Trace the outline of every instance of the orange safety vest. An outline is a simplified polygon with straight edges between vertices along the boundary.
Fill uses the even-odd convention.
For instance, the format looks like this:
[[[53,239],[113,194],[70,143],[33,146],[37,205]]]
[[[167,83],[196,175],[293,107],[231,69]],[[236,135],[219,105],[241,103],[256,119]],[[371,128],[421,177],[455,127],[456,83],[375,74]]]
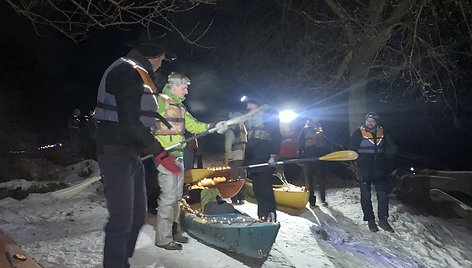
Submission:
[[[159,97],[163,102],[166,108],[164,114],[161,115],[173,126],[169,130],[162,122],[158,122],[154,131],[155,134],[160,135],[185,135],[185,118],[186,108],[181,104],[175,102],[172,98],[165,94],[159,94]]]
[[[378,127],[377,130],[375,140],[372,132],[367,131],[363,125],[362,127],[360,127],[361,134],[363,138],[360,144],[360,146],[358,150],[358,153],[383,153],[384,150],[383,145],[384,138],[383,129],[382,127]]]

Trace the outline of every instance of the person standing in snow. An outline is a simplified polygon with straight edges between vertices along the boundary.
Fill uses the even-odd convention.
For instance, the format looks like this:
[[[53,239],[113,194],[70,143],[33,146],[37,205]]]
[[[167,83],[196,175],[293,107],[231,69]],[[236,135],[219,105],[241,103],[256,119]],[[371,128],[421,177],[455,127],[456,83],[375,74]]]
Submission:
[[[371,198],[371,185],[374,184],[376,189],[378,205],[378,223],[381,228],[389,232],[395,232],[387,220],[389,213],[389,201],[390,185],[386,175],[387,171],[387,162],[385,154],[387,146],[387,140],[383,128],[378,125],[379,117],[375,112],[369,112],[365,117],[365,124],[355,131],[352,136],[349,143],[349,149],[357,152],[359,156],[356,162],[358,180],[360,184],[361,201],[361,205],[364,215],[363,220],[368,222],[369,229],[374,232],[378,231],[373,210]]]
[[[323,132],[322,125],[311,120],[307,120],[299,136],[298,143],[298,154],[300,158],[320,157],[330,152],[329,144]],[[310,194],[309,199],[310,206],[315,207],[316,205],[315,182],[315,177],[319,187],[318,188],[322,206],[327,206],[326,197],[326,173],[327,169],[325,161],[317,161],[315,162],[308,162],[303,164],[303,168],[305,180],[305,185],[308,189]]]
[[[245,154],[244,165],[258,164],[268,162],[271,166],[277,161],[281,140],[281,136],[279,128],[279,121],[277,113],[271,109],[271,110],[255,114],[245,123],[248,130],[248,140]],[[261,221],[276,221],[276,204],[272,186],[274,181],[274,174],[275,169],[273,166],[253,168],[248,170],[248,177],[252,179],[254,192],[258,205],[258,216]],[[242,101],[246,103],[247,110],[252,111],[258,108],[261,102],[253,98],[243,97]]]
[[[146,218],[146,191],[143,165],[140,158],[144,155],[153,155],[156,162],[165,167],[170,172],[177,174],[181,171],[175,164],[175,159],[169,155],[151,133],[151,127],[155,126],[157,120],[167,123],[156,113],[157,103],[155,96],[157,89],[153,81],[152,76],[166,57],[166,49],[164,44],[158,41],[145,41],[136,44],[126,56],[118,59],[107,68],[100,82],[97,98],[96,117],[98,121],[97,148],[98,161],[103,177],[104,189],[109,215],[108,221],[105,227],[105,236],[103,264],[104,268],[124,268],[130,267],[129,260],[133,254],[137,238]]]
[[[246,170],[241,168],[243,164],[245,151],[247,142],[247,130],[244,124],[240,123],[241,124],[231,125],[225,133],[225,152],[227,156],[230,169],[231,173],[231,179],[244,179],[247,177]],[[245,200],[245,184],[241,189],[232,199],[232,204],[244,204]],[[238,112],[230,112],[229,117],[230,119],[243,115]]]
[[[79,156],[79,155],[81,151],[81,133],[80,128],[81,122],[80,118],[81,112],[79,109],[74,109],[72,114],[70,114],[67,120],[69,139],[71,153],[75,156]]]
[[[96,159],[96,139],[97,125],[97,121],[95,117],[94,118],[95,112],[95,110],[91,110],[85,116],[84,114],[82,129],[81,133],[82,131],[83,151],[83,156],[89,159]]]
[[[158,206],[156,227],[155,246],[169,250],[182,250],[182,243],[188,243],[188,237],[184,236],[180,223],[180,200],[183,196],[184,171],[183,162],[183,150],[186,144],[182,144],[168,152],[176,158],[175,165],[179,167],[179,174],[173,172],[163,165],[159,165],[157,168],[159,172],[158,179],[159,186],[161,191],[158,200]],[[185,130],[193,134],[198,134],[206,131],[213,125],[198,121],[189,113],[183,103],[188,92],[188,87],[190,84],[190,80],[187,76],[173,71],[168,77],[168,81],[158,98],[158,113],[166,119],[173,126],[169,128],[162,124],[158,124],[154,130],[156,139],[166,148],[181,142],[185,139]],[[227,128],[225,122],[218,122],[215,126],[218,133],[223,134]]]

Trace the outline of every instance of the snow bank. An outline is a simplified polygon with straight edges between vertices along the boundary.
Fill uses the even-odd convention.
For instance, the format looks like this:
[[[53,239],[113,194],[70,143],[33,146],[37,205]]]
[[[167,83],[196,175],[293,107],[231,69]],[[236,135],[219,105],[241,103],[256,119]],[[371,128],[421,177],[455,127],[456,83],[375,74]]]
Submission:
[[[270,254],[266,260],[258,261],[220,251],[191,238],[182,251],[168,251],[153,246],[155,218],[149,218],[149,224],[145,225],[139,237],[135,254],[131,262],[133,267],[472,267],[472,234],[462,220],[449,220],[423,215],[417,211],[394,200],[391,204],[391,223],[396,232],[392,234],[382,231],[371,233],[362,219],[358,189],[354,188],[328,190],[327,199],[330,207],[308,208],[298,211],[279,207],[278,218],[281,223],[279,234]],[[106,204],[101,189],[101,183],[97,182],[75,197],[63,200],[54,199],[48,194],[33,194],[21,201],[8,198],[0,200],[0,228],[17,241],[28,252],[45,267],[86,268],[101,267],[102,251],[104,234],[103,227],[107,218]],[[257,207],[252,201],[237,207],[252,216],[256,215]]]

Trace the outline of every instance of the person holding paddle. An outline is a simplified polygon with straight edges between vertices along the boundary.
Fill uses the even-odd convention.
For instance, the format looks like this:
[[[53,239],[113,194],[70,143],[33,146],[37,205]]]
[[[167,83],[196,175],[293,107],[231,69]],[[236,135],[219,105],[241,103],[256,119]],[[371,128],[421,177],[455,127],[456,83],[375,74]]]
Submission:
[[[244,165],[248,165],[262,163],[267,163],[271,166],[253,168],[248,171],[248,176],[253,182],[253,189],[258,205],[258,216],[261,221],[276,221],[276,206],[274,194],[272,186],[275,181],[275,176],[273,175],[275,170],[274,166],[277,160],[281,141],[281,136],[279,128],[279,119],[277,113],[272,109],[269,110],[264,112],[253,115],[246,123],[248,131],[248,137],[244,161]],[[244,97],[240,100],[246,103],[247,110],[252,111],[256,109],[261,105],[260,101],[253,98]]]
[[[320,123],[310,119],[306,121],[306,122],[299,136],[298,143],[298,154],[300,158],[320,157],[330,152],[329,144],[323,133],[323,129]],[[315,181],[314,177],[316,178],[316,182],[318,182],[320,199],[322,205],[327,207],[326,196],[326,177],[327,167],[325,161],[316,161],[314,162],[307,162],[303,164],[303,168],[305,180],[305,185],[308,189],[310,194],[309,199],[310,206],[316,207]]]
[[[150,131],[155,124],[156,120],[163,120],[156,112],[157,103],[153,95],[158,91],[152,79],[155,72],[167,57],[167,49],[163,40],[159,41],[141,40],[135,44],[132,50],[124,57],[119,58],[108,67],[103,75],[98,89],[96,112],[95,116],[98,121],[97,144],[97,154],[99,166],[103,177],[104,189],[109,215],[108,221],[105,227],[105,239],[103,264],[104,268],[125,268],[130,267],[129,260],[133,254],[138,235],[146,219],[146,195],[144,169],[141,160],[142,154],[154,156],[156,161],[174,172],[179,172],[172,158],[155,139]]]
[[[183,193],[184,176],[183,155],[184,143],[174,148],[169,151],[170,155],[176,158],[175,164],[179,167],[180,171],[177,175],[161,164],[157,168],[159,172],[158,181],[161,193],[158,198],[158,205],[155,242],[156,246],[169,250],[182,250],[182,243],[188,243],[188,237],[184,236],[180,224],[180,211],[179,200],[182,199]],[[188,92],[188,87],[191,83],[189,78],[182,74],[173,71],[168,77],[167,83],[157,98],[158,102],[157,112],[167,120],[173,127],[167,128],[164,124],[158,123],[153,131],[157,140],[166,148],[179,143],[185,140],[185,131],[195,134],[206,132],[214,125],[201,122],[194,118],[187,110],[183,103]],[[227,129],[226,123],[222,121],[213,126],[219,134],[223,134]]]
[[[231,179],[246,179],[247,175],[246,170],[241,168],[243,164],[247,140],[247,130],[243,122],[236,125],[230,126],[225,133],[225,152],[227,156],[231,172]],[[244,204],[245,200],[245,184],[238,193],[238,194],[232,197],[232,204],[236,205],[240,205]],[[234,118],[243,114],[235,111],[229,113],[229,118]]]

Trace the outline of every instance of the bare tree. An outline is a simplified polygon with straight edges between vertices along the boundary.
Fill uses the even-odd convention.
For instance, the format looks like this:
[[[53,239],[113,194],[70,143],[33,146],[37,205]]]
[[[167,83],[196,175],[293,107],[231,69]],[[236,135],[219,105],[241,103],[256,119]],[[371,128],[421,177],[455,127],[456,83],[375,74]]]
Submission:
[[[40,34],[38,26],[43,25],[52,27],[76,42],[85,39],[88,35],[89,31],[93,29],[103,29],[111,27],[120,27],[124,28],[134,25],[141,25],[148,29],[152,26],[178,32],[183,39],[190,43],[195,44],[208,29],[209,25],[197,33],[196,30],[186,33],[179,30],[169,17],[172,13],[180,13],[189,11],[203,4],[215,4],[216,0],[174,0],[170,1],[162,0],[150,0],[146,1],[142,0],[133,1],[119,0],[6,0],[13,8],[17,13],[29,19],[32,23],[37,33]]]
[[[259,0],[247,5],[246,9],[235,22],[241,25],[237,27],[240,31],[232,34],[238,37],[233,50],[235,63],[240,65],[239,70],[245,70],[248,81],[252,74],[267,74],[274,81],[278,74],[290,83],[287,88],[295,90],[294,81],[308,80],[312,83],[304,88],[318,94],[327,94],[336,92],[342,89],[348,91],[350,131],[354,131],[362,121],[369,106],[367,102],[368,98],[373,97],[382,102],[414,98],[426,109],[433,106],[437,108],[459,128],[461,127],[459,112],[462,105],[458,96],[462,81],[467,76],[465,59],[472,60],[472,6],[468,1],[452,0],[360,0],[351,1],[331,0],[276,0],[277,8],[267,8],[274,5],[272,1]],[[262,15],[260,10],[266,11]],[[251,15],[257,11],[257,15]]]
[[[350,131],[354,132],[366,111],[366,92],[369,86],[379,87],[383,97],[382,101],[388,101],[388,95],[409,95],[413,91],[420,92],[425,102],[436,103],[448,115],[452,118],[456,127],[461,127],[457,115],[459,101],[457,95],[456,84],[462,74],[456,69],[459,57],[471,57],[472,31],[472,9],[469,2],[456,0],[441,1],[431,0],[362,0],[352,1],[324,0],[325,7],[319,3],[310,5],[304,0],[304,4],[312,7],[302,12],[300,5],[289,7],[294,12],[304,16],[316,26],[340,34],[340,38],[334,38],[339,58],[336,64],[336,68],[325,85],[333,87],[341,85],[347,86],[349,98]]]

